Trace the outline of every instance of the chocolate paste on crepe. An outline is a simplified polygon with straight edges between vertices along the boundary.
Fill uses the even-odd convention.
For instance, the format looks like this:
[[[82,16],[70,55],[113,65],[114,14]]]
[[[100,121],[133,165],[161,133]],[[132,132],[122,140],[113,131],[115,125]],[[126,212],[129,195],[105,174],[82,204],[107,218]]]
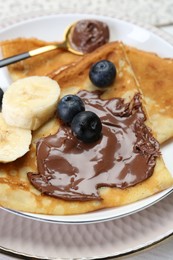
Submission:
[[[59,130],[60,123],[57,118],[53,118],[38,130],[33,132],[33,137],[30,151],[23,157],[12,163],[0,164],[0,206],[25,212],[29,212],[50,215],[64,215],[81,214],[98,210],[125,205],[141,200],[168,188],[173,185],[173,178],[166,168],[161,155],[157,158],[153,173],[149,178],[135,185],[126,188],[108,187],[102,187],[98,189],[101,199],[84,201],[76,200],[66,200],[44,194],[34,187],[29,180],[27,174],[28,172],[37,173],[36,149],[35,144],[41,138],[55,134]],[[123,48],[122,44],[118,42],[113,42],[104,45],[93,52],[86,55],[79,61],[56,74],[55,78],[61,87],[61,97],[67,94],[75,94],[82,90],[94,91],[95,89],[88,77],[90,66],[99,60],[107,59],[113,62],[117,69],[116,80],[109,89],[107,88],[101,98],[109,100],[116,97],[125,99],[125,103],[129,103],[133,98],[137,90],[137,84]],[[65,52],[61,55],[57,55],[57,62],[63,66],[63,62],[69,60],[70,53]],[[49,63],[44,64],[42,68],[36,63],[35,68],[39,69],[41,73],[44,66],[44,73],[47,68],[51,69],[50,64],[54,64],[55,60],[48,58]],[[146,125],[153,129],[148,113],[146,113]],[[16,41],[16,46],[26,46],[23,42]],[[144,111],[145,111],[145,103],[142,102]],[[89,171],[85,171],[86,174],[90,174]],[[31,73],[30,66],[28,71]],[[7,49],[10,48],[10,42]],[[85,164],[82,169],[85,169]]]
[[[169,139],[173,136],[173,89],[172,85],[173,79],[173,59],[164,58],[160,57],[153,53],[141,50],[125,45],[124,46],[125,50],[134,71],[136,77],[140,84],[140,88],[141,88],[146,101],[146,107],[156,133],[158,142],[162,143]],[[55,75],[59,72],[60,68],[73,63],[81,59],[81,56],[80,56],[58,49],[20,62],[7,66],[13,81],[27,76],[38,75],[45,75],[52,74],[53,70]],[[42,41],[32,38],[20,38],[7,41],[0,42],[0,44],[4,58],[24,52],[54,43]],[[104,49],[110,48],[108,44]]]
[[[98,188],[107,186],[112,187],[127,188],[145,180],[152,175],[156,162],[156,158],[160,155],[159,150],[159,144],[152,135],[149,129],[145,126],[144,122],[146,118],[140,99],[140,93],[136,94],[130,103],[125,103],[124,99],[118,98],[102,100],[99,93],[95,92],[80,91],[78,94],[85,103],[86,110],[95,112],[101,119],[103,128],[102,133],[102,137],[96,142],[89,144],[78,140],[73,134],[69,126],[61,126],[57,133],[41,139],[37,145],[37,161],[39,174],[35,174],[29,173],[28,176],[32,184],[43,193],[52,196],[68,200],[87,200],[100,199]]]

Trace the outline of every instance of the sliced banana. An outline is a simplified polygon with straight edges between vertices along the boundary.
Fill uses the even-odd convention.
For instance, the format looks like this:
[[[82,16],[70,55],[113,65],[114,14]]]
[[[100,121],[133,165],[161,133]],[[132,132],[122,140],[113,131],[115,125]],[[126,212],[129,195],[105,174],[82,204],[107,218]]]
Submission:
[[[14,161],[18,158],[23,156],[23,155],[29,151],[29,147],[32,139],[31,130],[24,129],[11,126],[7,125],[5,121],[2,116],[2,113],[0,113],[0,162],[1,162],[5,163]]]
[[[2,113],[5,120],[7,124],[14,126],[32,130],[36,130],[50,118],[52,117],[56,109],[57,104],[60,94],[60,88],[57,82],[45,76],[34,76],[20,79],[11,84],[7,90],[4,94],[2,105]]]

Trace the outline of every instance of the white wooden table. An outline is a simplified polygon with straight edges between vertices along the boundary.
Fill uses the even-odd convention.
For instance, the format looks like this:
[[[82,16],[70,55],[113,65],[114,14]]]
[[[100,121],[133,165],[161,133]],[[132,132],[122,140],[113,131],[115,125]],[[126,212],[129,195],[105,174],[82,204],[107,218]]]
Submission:
[[[29,0],[25,1],[19,0],[0,0],[0,20],[8,18],[19,15],[22,13],[33,12],[31,11],[50,10],[57,10],[57,12],[64,12],[75,9],[75,11],[82,12],[84,9],[86,13],[97,13],[104,15],[108,15],[121,17],[125,16],[144,24],[151,24],[156,26],[165,31],[173,37],[173,0],[166,0],[164,1],[160,0],[156,1],[148,0],[130,0],[132,1],[124,0],[94,0],[96,1],[88,0],[79,1],[77,0],[62,0],[64,1],[59,0],[53,1],[55,0],[46,1],[48,0]],[[173,260],[173,236],[155,247],[131,256],[126,257],[125,259],[134,260],[141,260],[139,259],[148,260]],[[0,260],[5,260],[20,259],[15,257],[0,253]]]

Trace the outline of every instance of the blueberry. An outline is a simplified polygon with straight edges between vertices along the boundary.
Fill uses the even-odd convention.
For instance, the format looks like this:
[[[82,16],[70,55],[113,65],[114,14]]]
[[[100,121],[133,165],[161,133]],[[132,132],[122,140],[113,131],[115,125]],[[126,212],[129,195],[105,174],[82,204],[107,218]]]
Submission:
[[[2,105],[2,101],[4,93],[2,89],[0,87],[0,109]]]
[[[57,116],[65,123],[70,124],[74,116],[78,113],[85,110],[85,107],[83,102],[80,97],[79,97],[75,95],[65,95],[59,102],[57,108]]]
[[[115,65],[111,62],[107,60],[102,60],[98,62],[94,64],[93,64],[90,70],[89,75],[91,82],[96,86],[102,88],[110,86],[113,82],[116,76],[116,70]]]
[[[71,125],[72,131],[75,136],[79,139],[87,143],[93,142],[98,140],[101,136],[102,126],[100,119],[96,114],[90,111],[85,111],[77,114],[73,119]]]

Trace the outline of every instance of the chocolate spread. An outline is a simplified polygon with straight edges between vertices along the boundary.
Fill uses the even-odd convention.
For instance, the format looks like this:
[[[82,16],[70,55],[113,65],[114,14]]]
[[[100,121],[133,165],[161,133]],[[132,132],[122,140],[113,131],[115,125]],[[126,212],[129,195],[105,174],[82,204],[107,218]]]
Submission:
[[[108,26],[104,23],[96,20],[82,20],[78,22],[77,22],[72,33],[71,38],[70,36],[71,45],[73,48],[84,53],[89,53],[93,51],[97,48],[101,46],[109,41],[109,30]]]
[[[156,158],[160,155],[159,148],[159,144],[152,135],[149,128],[144,123],[146,118],[140,99],[140,93],[136,94],[130,103],[126,103],[122,98],[117,98],[106,100],[101,99],[98,91],[94,92],[80,91],[78,94],[84,102],[86,109],[95,112],[100,118],[102,122],[102,136],[97,142],[91,143],[85,143],[79,140],[73,135],[69,126],[62,125],[56,134],[47,137],[40,140],[37,145],[37,154],[38,174],[28,173],[28,177],[33,185],[44,194],[68,200],[78,200],[83,201],[87,200],[100,199],[98,191],[98,187],[118,187],[122,189],[132,186],[143,181],[152,175],[156,162]]]

